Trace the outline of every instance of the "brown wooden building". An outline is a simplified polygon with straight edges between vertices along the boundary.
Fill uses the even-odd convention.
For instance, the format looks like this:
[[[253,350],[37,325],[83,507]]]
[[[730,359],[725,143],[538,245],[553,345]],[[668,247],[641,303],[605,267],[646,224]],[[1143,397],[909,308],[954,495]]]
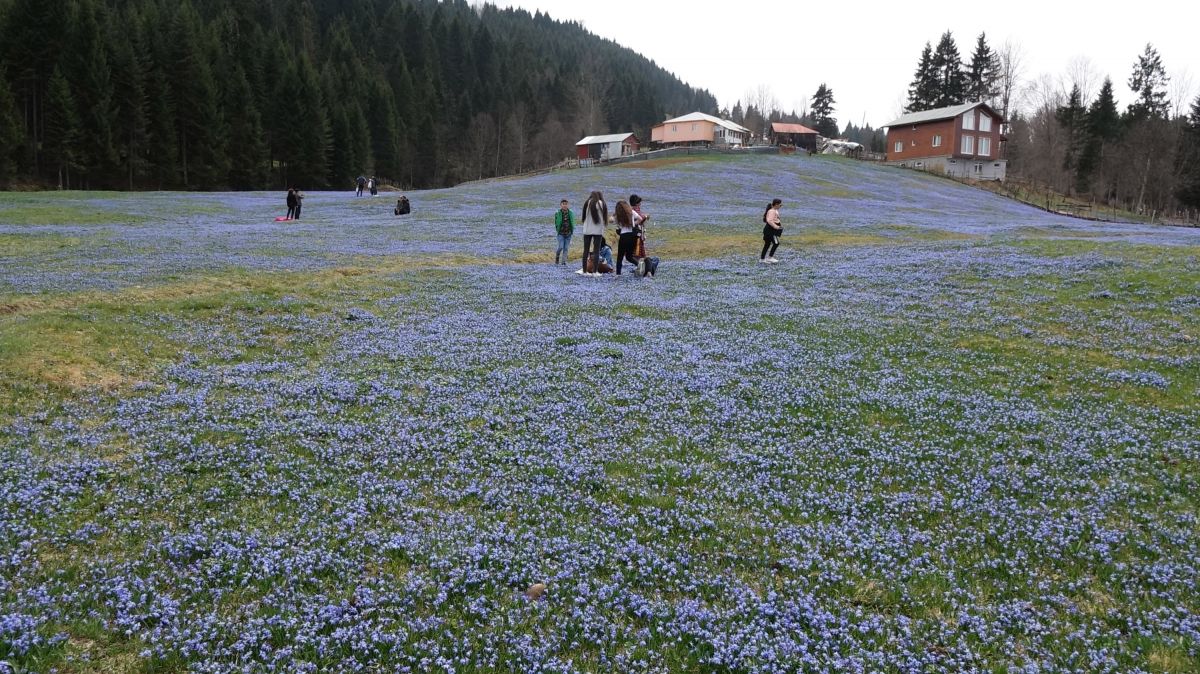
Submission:
[[[771,140],[773,145],[789,145],[803,149],[815,154],[819,132],[804,125],[778,122],[773,122],[771,126]]]
[[[985,103],[979,102],[907,114],[887,124],[886,163],[900,166],[944,173],[955,177],[1004,181],[1006,174],[1006,160],[1003,156],[1004,137],[1001,130],[1003,119]]]

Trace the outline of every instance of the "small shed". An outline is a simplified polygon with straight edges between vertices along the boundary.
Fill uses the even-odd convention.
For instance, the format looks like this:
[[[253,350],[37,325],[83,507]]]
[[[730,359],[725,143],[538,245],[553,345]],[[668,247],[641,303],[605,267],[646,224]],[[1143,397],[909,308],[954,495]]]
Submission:
[[[635,154],[639,147],[639,142],[634,133],[624,133],[594,136],[588,136],[576,143],[577,157],[581,159],[603,160]]]
[[[817,140],[819,132],[804,125],[778,122],[774,122],[771,126],[772,144],[777,145],[789,145],[803,148],[811,153],[815,153],[817,149]]]

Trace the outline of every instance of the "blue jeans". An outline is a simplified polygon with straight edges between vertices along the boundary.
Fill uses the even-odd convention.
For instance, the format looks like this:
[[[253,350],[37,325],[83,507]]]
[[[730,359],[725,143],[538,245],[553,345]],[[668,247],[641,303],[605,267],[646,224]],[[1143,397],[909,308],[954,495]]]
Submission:
[[[566,264],[567,260],[567,256],[572,235],[557,235],[558,245],[556,252],[556,262],[561,262],[561,264]]]
[[[611,267],[613,266],[613,260],[611,252],[611,248],[607,246],[602,246],[600,254],[600,260],[604,262]]]

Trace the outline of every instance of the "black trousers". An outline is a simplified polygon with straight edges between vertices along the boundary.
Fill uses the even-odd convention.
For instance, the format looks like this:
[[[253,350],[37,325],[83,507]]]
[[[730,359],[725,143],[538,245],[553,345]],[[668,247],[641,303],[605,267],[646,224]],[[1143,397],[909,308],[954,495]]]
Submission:
[[[765,241],[762,251],[760,255],[760,259],[766,259],[769,255],[773,257],[775,252],[779,245],[779,237],[773,237],[770,239]]]
[[[302,203],[297,203],[294,210],[294,219],[300,219],[301,210],[302,206]]]
[[[617,258],[615,264],[615,273],[620,276],[623,261],[627,260],[636,267],[638,261],[635,255],[637,248],[637,244],[638,238],[636,233],[630,232],[620,234],[618,246]]]
[[[593,268],[597,273],[599,270],[599,254],[603,238],[602,235],[584,235],[583,240],[583,248],[582,267],[584,272],[587,273],[587,262],[590,248],[593,261]]]

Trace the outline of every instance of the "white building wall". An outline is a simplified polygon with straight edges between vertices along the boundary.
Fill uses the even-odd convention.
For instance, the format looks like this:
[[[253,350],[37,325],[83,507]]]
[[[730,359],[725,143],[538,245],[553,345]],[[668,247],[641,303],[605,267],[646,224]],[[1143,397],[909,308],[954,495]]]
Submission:
[[[940,173],[957,178],[967,178],[979,180],[995,180],[1003,182],[1006,178],[1006,168],[1007,160],[1001,159],[931,157],[933,158],[916,158],[903,161],[888,161],[887,164],[931,172]]]

